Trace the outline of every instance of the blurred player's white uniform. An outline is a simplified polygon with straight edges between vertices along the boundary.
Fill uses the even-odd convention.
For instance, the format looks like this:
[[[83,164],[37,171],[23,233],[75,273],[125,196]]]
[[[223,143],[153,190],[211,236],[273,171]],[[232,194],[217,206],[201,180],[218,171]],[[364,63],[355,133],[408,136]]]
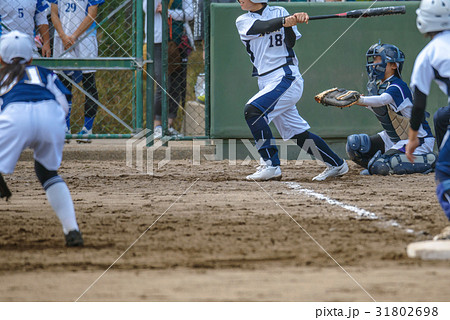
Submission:
[[[75,32],[87,15],[88,9],[91,6],[104,4],[104,0],[48,0],[48,2],[58,5],[58,13],[62,26],[63,30],[66,35],[71,35]],[[92,31],[96,25],[94,21],[93,23],[85,33],[80,36],[80,40],[87,34],[90,35],[80,41],[80,43],[73,47],[68,53],[63,56],[65,58],[96,58],[98,55],[98,45],[96,35],[96,31]],[[54,43],[54,57],[59,57],[65,50],[61,39],[55,30]],[[93,72],[96,70],[88,70],[83,73]]]
[[[450,30],[444,31],[436,35],[419,54],[416,59],[412,73],[410,86],[414,91],[415,87],[428,96],[430,92],[431,82],[434,80],[445,95],[446,94],[449,98],[449,104],[450,102],[450,85],[449,81],[450,77]]]
[[[35,22],[37,26],[44,25],[48,25],[47,15],[49,7],[47,2],[44,0],[0,0],[0,21],[6,28],[0,24],[0,37],[2,34],[6,34],[11,30],[16,30],[25,33],[34,39]],[[37,49],[34,43],[34,57],[37,57]]]
[[[295,105],[302,96],[303,88],[303,80],[298,69],[298,61],[293,49],[286,46],[284,42],[284,27],[277,32],[273,32],[263,35],[247,35],[248,31],[252,27],[256,20],[268,20],[279,17],[289,16],[288,11],[282,7],[272,6],[267,6],[264,10],[261,15],[253,12],[249,12],[238,17],[236,21],[236,25],[241,39],[254,66],[252,76],[258,76],[258,84],[260,91],[246,103],[255,106],[265,113],[269,122],[273,121],[279,132],[284,140],[288,140],[297,134],[301,133],[310,128],[309,124],[299,115]],[[277,86],[282,85],[289,87],[282,96],[277,95]],[[296,36],[296,40],[300,39],[301,35],[295,25],[292,28]],[[273,102],[267,103],[268,94],[273,97]]]

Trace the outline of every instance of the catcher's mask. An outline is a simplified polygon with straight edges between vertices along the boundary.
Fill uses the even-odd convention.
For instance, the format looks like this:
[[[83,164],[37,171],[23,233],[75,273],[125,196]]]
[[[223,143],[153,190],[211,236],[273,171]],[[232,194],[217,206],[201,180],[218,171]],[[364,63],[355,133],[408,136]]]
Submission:
[[[368,50],[366,54],[367,62],[366,67],[369,79],[376,80],[383,80],[385,73],[386,67],[388,62],[396,63],[397,65],[396,76],[401,78],[401,73],[405,57],[404,53],[400,49],[394,45],[388,44],[382,44],[378,43],[371,46]],[[377,63],[374,62],[376,56],[380,56],[382,60],[381,62]]]

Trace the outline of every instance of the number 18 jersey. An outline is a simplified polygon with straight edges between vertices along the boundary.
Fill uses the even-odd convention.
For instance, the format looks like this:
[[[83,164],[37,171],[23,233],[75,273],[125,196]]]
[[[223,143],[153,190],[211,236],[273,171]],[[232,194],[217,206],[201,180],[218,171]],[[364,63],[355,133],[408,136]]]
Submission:
[[[298,61],[293,49],[286,46],[284,39],[285,37],[284,28],[266,34],[252,35],[247,35],[248,32],[257,20],[265,21],[280,17],[284,17],[290,15],[285,8],[276,6],[267,6],[261,14],[254,12],[249,12],[238,17],[236,21],[236,26],[238,30],[241,40],[245,46],[250,57],[251,61],[254,66],[252,76],[259,76],[264,75],[285,65],[289,64],[298,66]],[[297,40],[302,36],[298,31],[296,26],[292,26]]]

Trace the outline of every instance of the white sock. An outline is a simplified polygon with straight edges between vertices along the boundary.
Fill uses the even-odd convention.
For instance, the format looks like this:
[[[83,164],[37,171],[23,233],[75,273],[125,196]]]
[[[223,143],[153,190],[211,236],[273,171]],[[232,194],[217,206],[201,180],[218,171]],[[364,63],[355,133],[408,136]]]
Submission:
[[[79,230],[79,228],[76,219],[73,202],[71,197],[70,192],[65,182],[61,181],[50,186],[46,191],[47,198],[60,221],[63,227],[64,234],[68,234],[69,231],[75,230]]]

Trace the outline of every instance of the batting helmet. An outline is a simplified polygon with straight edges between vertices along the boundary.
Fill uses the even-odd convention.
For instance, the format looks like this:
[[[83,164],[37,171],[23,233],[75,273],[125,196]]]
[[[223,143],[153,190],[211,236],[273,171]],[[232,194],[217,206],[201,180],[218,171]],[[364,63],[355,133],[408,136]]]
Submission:
[[[375,77],[377,80],[381,80],[384,78],[387,62],[397,63],[397,76],[401,77],[401,73],[405,57],[404,53],[400,49],[394,45],[388,44],[384,44],[376,43],[369,48],[366,54],[367,62],[366,67],[369,78]],[[376,63],[374,62],[376,56],[380,56],[383,61]]]
[[[22,58],[20,63],[24,64],[31,60],[33,52],[32,40],[28,35],[18,31],[12,31],[4,35],[0,39],[0,56],[6,64],[11,64],[15,58]]]
[[[423,34],[430,32],[442,31],[450,29],[450,0],[422,0],[419,7],[416,11],[417,16],[416,23],[418,30]]]

